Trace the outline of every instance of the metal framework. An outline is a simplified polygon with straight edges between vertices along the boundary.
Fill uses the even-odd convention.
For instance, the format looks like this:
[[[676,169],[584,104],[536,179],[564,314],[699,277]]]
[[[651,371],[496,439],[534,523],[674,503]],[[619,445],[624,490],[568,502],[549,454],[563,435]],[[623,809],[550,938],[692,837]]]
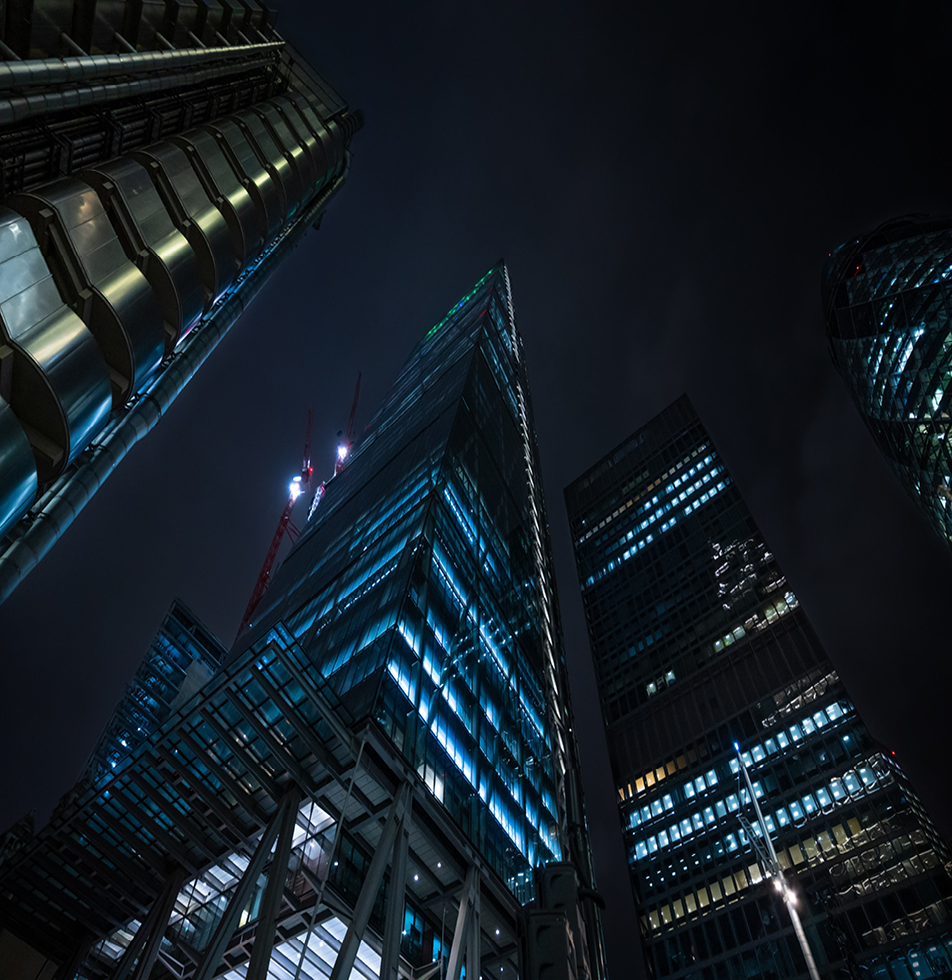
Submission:
[[[327,935],[335,919],[347,925],[329,976],[348,978],[362,943],[380,953],[380,977],[397,978],[406,911],[411,908],[446,936],[449,976],[457,980],[465,963],[468,977],[490,963],[501,977],[517,975],[519,905],[502,882],[483,868],[472,847],[371,721],[359,730],[289,634],[279,625],[214,679],[118,768],[112,779],[76,800],[15,857],[0,884],[0,917],[9,928],[69,971],[84,959],[83,977],[145,980],[157,957],[181,976],[207,980],[247,963],[249,980],[261,980],[283,944],[296,941],[303,961],[310,936]],[[197,907],[194,898],[203,876],[229,865],[235,871],[204,942],[191,943],[186,925]],[[319,833],[308,833],[306,812],[323,814]],[[366,870],[356,867],[354,855],[373,855]],[[405,975],[414,968],[403,958]]]

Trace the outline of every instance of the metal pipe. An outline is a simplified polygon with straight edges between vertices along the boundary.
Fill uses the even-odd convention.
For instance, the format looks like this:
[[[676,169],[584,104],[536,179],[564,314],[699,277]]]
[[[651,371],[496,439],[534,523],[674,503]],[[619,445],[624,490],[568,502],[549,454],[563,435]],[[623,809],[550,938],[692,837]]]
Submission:
[[[0,90],[23,87],[46,86],[78,81],[84,82],[97,78],[148,74],[153,72],[189,66],[202,66],[220,61],[244,61],[256,55],[274,54],[284,48],[284,42],[269,42],[247,46],[230,46],[226,48],[181,49],[172,51],[159,51],[101,55],[55,59],[31,59],[27,61],[0,62]]]
[[[2,41],[0,41],[0,51],[5,59],[15,62],[18,62],[22,60],[11,48]]]
[[[233,74],[234,69],[226,64],[204,68],[187,70],[167,75],[158,75],[121,82],[74,87],[61,91],[35,93],[28,95],[12,95],[0,100],[0,125],[19,123],[28,118],[56,112],[67,111],[116,100],[154,93],[185,86],[201,85],[218,78]],[[257,67],[267,62],[270,51],[264,57],[254,58],[242,65],[242,69]],[[182,52],[158,52],[169,58]],[[8,63],[0,61],[0,72]]]
[[[247,275],[240,286],[221,300],[153,384],[102,439],[87,450],[78,468],[58,479],[34,507],[34,520],[0,557],[0,605],[4,602],[57,541],[132,447],[158,423],[173,402],[268,280],[273,272],[314,223],[343,184],[349,170],[345,170],[330,183],[318,197],[277,240],[273,247]]]
[[[65,32],[61,32],[60,38],[68,49],[74,56],[82,58],[88,57],[87,53]]]
[[[113,35],[113,39],[122,51],[129,54],[136,54],[138,53],[135,47],[128,42],[117,30]]]
[[[802,951],[811,980],[820,980],[813,953],[806,936],[796,906],[796,898],[792,890],[788,886],[748,772],[746,764],[741,754],[739,747],[735,744],[738,760],[748,792],[753,803],[759,827],[768,847],[769,861],[769,871],[777,889],[781,893]]]

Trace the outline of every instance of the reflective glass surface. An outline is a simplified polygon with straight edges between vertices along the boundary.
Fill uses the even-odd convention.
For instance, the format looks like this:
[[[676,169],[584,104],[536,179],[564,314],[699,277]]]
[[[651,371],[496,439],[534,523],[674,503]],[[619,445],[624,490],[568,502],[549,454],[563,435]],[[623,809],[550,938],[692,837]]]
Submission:
[[[843,245],[828,260],[824,278],[824,303],[833,360],[874,440],[930,524],[947,544],[952,544],[952,456],[948,442],[952,388],[952,336],[949,331],[952,308],[952,226],[949,222],[902,220],[886,224],[861,240]]]
[[[813,955],[823,976],[858,975],[862,969],[889,969],[888,956],[915,956],[924,942],[947,948],[952,883],[943,867],[949,855],[892,756],[871,738],[716,449],[686,397],[682,397],[566,489],[566,498],[647,968],[651,976],[721,978],[806,976],[805,960],[768,863],[760,854],[769,835],[788,886],[793,889]],[[761,825],[741,768],[745,766],[764,821]]]

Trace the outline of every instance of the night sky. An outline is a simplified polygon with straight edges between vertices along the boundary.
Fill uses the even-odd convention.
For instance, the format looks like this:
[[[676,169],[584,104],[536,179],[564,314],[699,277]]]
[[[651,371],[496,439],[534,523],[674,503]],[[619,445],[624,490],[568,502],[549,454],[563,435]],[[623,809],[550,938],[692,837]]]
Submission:
[[[952,7],[948,2],[648,3],[615,6],[444,2],[341,4],[280,0],[279,28],[367,119],[355,141],[351,177],[316,234],[311,231],[149,438],[132,452],[62,540],[0,611],[0,828],[35,806],[40,823],[76,778],[173,597],[178,596],[226,642],[232,640],[300,461],[307,409],[315,409],[313,457],[318,476],[331,474],[337,433],[345,426],[358,370],[364,372],[357,430],[365,424],[417,340],[502,255],[508,262],[530,374],[600,886],[606,896],[609,967],[616,980],[636,971],[629,942],[635,927],[562,496],[563,487],[685,390],[689,393],[869,726],[903,763],[944,835],[952,833],[950,662],[952,559],[918,515],[875,448],[828,357],[819,298],[820,269],[830,249],[893,215],[949,212],[948,57]]]

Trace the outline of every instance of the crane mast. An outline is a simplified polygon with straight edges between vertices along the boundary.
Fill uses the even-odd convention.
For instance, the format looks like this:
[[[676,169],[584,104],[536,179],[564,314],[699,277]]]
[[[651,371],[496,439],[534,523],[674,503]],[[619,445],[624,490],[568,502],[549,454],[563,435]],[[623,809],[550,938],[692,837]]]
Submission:
[[[293,478],[289,487],[289,498],[280,518],[268,551],[247,606],[236,637],[236,641],[245,632],[255,611],[269,584],[276,556],[286,533],[290,530],[296,538],[297,532],[291,521],[291,517],[296,500],[309,486],[313,470],[310,460],[310,451],[313,411],[308,409],[308,416],[302,468],[300,474]]]
[[[269,585],[278,552],[286,534],[295,540],[300,532],[290,520],[297,499],[309,488],[313,471],[310,454],[313,411],[308,409],[308,416],[303,459],[301,473],[293,478],[289,487],[289,498],[282,513],[237,633],[236,640],[245,632],[257,607]],[[355,419],[360,389],[361,373],[359,372],[346,432],[338,432],[339,441],[333,476],[340,474],[353,445]],[[322,499],[328,482],[323,480],[316,489],[306,517],[309,521]]]

